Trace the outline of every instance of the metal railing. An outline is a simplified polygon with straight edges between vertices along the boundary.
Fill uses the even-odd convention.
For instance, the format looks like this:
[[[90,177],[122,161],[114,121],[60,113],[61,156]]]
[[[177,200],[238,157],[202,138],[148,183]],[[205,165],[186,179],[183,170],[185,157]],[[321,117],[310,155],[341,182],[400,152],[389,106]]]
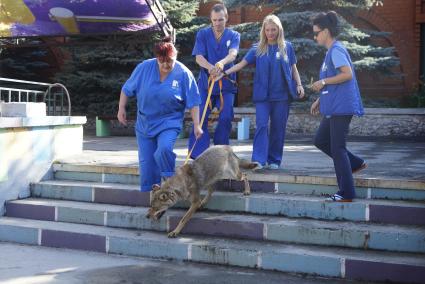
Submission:
[[[52,116],[61,115],[65,115],[66,111],[68,116],[71,116],[71,102],[69,93],[65,86],[59,83],[53,83],[53,84],[5,78],[0,77],[0,101],[9,102],[46,102],[46,107],[47,115]],[[67,105],[65,105],[64,97],[66,96],[67,101]],[[23,86],[32,86],[29,88],[23,87]],[[8,84],[10,86],[4,86],[4,84]]]

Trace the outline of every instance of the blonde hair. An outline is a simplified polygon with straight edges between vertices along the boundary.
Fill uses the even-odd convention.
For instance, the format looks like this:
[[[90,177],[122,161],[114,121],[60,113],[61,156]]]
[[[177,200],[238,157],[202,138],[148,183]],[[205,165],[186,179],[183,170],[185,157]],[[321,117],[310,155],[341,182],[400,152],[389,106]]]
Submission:
[[[261,56],[267,54],[268,50],[268,42],[265,31],[265,28],[267,24],[273,24],[277,26],[278,28],[278,35],[276,40],[277,42],[280,53],[284,56],[286,55],[286,47],[283,27],[279,18],[275,15],[269,15],[264,18],[262,26],[260,33],[260,41],[257,48],[256,53],[257,56]]]

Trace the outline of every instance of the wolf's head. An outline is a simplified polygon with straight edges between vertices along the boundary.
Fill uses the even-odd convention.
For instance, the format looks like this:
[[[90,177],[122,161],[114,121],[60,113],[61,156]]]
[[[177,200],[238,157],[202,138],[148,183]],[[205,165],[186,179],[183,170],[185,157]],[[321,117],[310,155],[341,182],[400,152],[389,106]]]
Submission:
[[[158,184],[153,185],[152,195],[151,196],[151,206],[146,216],[147,218],[151,218],[155,220],[159,220],[168,208],[172,207],[178,200],[177,195],[175,191],[171,189],[167,182],[164,182],[161,188]]]
[[[146,217],[156,220],[160,219],[167,209],[173,206],[180,200],[187,198],[185,194],[187,183],[188,177],[193,175],[192,167],[190,164],[186,164],[176,169],[176,174],[162,182],[161,186],[157,184],[152,186],[151,199],[151,206]]]

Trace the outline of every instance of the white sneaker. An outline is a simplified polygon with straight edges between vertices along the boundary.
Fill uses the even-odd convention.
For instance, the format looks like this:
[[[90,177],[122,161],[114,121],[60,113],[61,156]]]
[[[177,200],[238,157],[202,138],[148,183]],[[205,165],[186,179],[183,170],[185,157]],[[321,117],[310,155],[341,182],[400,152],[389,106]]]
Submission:
[[[277,170],[281,167],[277,164],[271,163],[273,164],[269,164],[268,168],[271,170]]]
[[[257,171],[264,169],[264,168],[261,164],[257,162],[257,167],[252,170]]]

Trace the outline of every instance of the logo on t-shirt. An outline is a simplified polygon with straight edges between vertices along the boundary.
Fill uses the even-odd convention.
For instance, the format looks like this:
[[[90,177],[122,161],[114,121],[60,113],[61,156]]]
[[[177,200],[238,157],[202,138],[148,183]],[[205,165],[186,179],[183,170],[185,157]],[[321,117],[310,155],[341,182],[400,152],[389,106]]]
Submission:
[[[276,53],[276,59],[280,59],[280,53],[278,50]]]
[[[322,72],[328,71],[327,70],[327,64],[326,66],[325,61],[322,65],[322,69],[321,67]]]
[[[226,46],[229,48],[231,42],[232,41],[228,40],[227,39]]]
[[[173,88],[178,88],[179,86],[178,81],[177,80],[173,80],[172,85]]]

